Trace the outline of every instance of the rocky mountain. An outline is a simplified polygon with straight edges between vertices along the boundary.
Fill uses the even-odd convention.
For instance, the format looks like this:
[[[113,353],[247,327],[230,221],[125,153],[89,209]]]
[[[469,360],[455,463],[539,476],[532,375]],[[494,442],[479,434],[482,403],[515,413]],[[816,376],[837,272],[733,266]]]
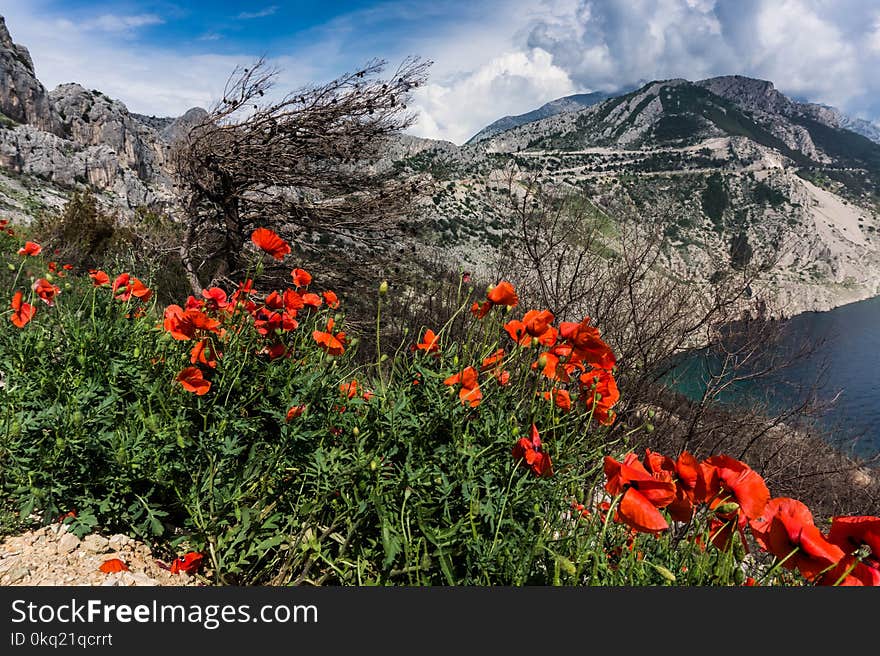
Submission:
[[[537,109],[518,115],[502,117],[481,130],[468,140],[466,144],[472,144],[527,123],[550,117],[559,114],[577,111],[596,104],[614,95],[606,92],[591,92],[593,93],[569,95],[546,103]]]
[[[663,231],[665,266],[669,274],[704,283],[743,267],[760,253],[777,259],[762,281],[784,314],[825,309],[880,294],[880,145],[846,128],[840,113],[826,107],[792,101],[767,82],[736,75],[692,82],[684,79],[660,80],[585,108],[528,122],[453,150],[423,144],[418,154],[396,164],[404,169],[431,172],[441,177],[444,185],[432,202],[438,241],[447,253],[454,252],[475,271],[501,246],[504,230],[509,227],[490,201],[500,171],[513,166],[518,175],[580,195],[600,212],[622,204],[632,207],[639,222],[658,222]],[[633,218],[611,216],[619,223]]]
[[[97,90],[88,90],[77,84],[62,84],[48,93],[39,81],[27,48],[13,42],[4,20],[0,16],[0,208],[24,221],[37,210],[57,208],[69,192],[78,186],[89,185],[99,191],[104,204],[124,213],[143,206],[159,210],[166,207],[171,198],[166,156],[171,141],[189,125],[205,116],[205,109],[194,108],[178,118],[157,118],[131,113],[120,101],[112,99]]]

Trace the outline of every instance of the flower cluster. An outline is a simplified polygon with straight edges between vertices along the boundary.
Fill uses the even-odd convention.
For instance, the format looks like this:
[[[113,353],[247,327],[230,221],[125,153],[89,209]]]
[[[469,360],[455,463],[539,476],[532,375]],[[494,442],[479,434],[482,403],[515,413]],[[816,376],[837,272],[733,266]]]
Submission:
[[[175,340],[194,342],[190,352],[190,365],[180,371],[176,379],[184,389],[199,396],[207,394],[211,388],[211,382],[206,376],[217,367],[222,355],[221,347],[228,332],[236,333],[249,323],[260,339],[260,354],[272,360],[293,355],[286,338],[299,327],[300,313],[326,305],[330,309],[339,307],[340,301],[335,293],[328,290],[319,295],[308,290],[313,278],[306,270],[296,268],[291,271],[292,286],[282,290],[273,290],[260,298],[255,292],[252,279],[245,280],[230,296],[222,288],[214,287],[203,290],[200,298],[189,295],[184,307],[170,304],[164,311],[163,329]],[[314,330],[312,335],[314,342],[329,355],[340,355],[344,353],[347,340],[344,332],[335,330],[335,321],[332,317],[327,319],[326,330]],[[256,246],[276,259],[281,260],[290,252],[290,246],[276,234],[267,228],[257,228],[252,235],[252,241]],[[288,414],[288,420],[303,412],[292,409]]]
[[[689,452],[683,452],[675,459],[648,450],[641,462],[633,452],[626,454],[621,462],[607,455],[604,462],[605,489],[617,502],[613,518],[637,531],[656,535],[670,528],[669,521],[687,523],[693,520],[701,506],[706,507],[710,542],[719,549],[726,550],[736,534],[747,549],[746,528],[760,549],[776,557],[783,568],[797,571],[808,581],[821,585],[880,585],[880,518],[868,516],[834,517],[827,536],[816,526],[811,512],[801,501],[786,497],[772,498],[764,479],[746,464],[727,455],[716,455],[698,462]]]
[[[598,329],[591,325],[588,317],[579,322],[560,322],[556,327],[554,313],[546,310],[528,310],[520,319],[512,319],[502,326],[505,332],[519,349],[537,349],[531,368],[551,383],[551,389],[538,393],[545,399],[551,401],[563,412],[572,410],[572,393],[564,386],[575,382],[577,397],[602,425],[612,425],[616,416],[612,408],[619,402],[620,395],[614,376],[616,361],[613,351],[601,337]],[[447,385],[460,385],[459,396],[462,403],[475,408],[483,399],[478,374],[489,371],[502,386],[509,382],[509,374],[502,365],[507,352],[502,348],[483,360],[479,371],[472,365],[444,380]],[[486,302],[472,304],[471,312],[481,320],[497,305],[511,309],[519,304],[519,298],[513,285],[503,280],[488,290]],[[429,330],[421,343],[412,348],[426,351],[439,349],[435,334]]]

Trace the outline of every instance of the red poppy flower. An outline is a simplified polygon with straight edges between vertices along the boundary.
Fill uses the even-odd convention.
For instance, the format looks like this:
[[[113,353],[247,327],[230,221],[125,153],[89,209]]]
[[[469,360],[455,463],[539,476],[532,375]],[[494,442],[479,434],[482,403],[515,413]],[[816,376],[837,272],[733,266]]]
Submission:
[[[60,515],[55,521],[59,523],[63,523],[65,519],[69,518],[74,519],[77,517],[77,513],[75,509],[74,509]]]
[[[470,366],[461,372],[453,375],[444,380],[444,385],[453,385],[460,384],[459,397],[462,404],[468,404],[472,407],[476,407],[481,403],[482,395],[478,382],[478,372],[474,367]]]
[[[481,303],[474,302],[470,310],[471,312],[476,318],[481,319],[490,311],[492,307],[492,303],[488,301]]]
[[[668,528],[668,524],[658,509],[668,506],[675,499],[675,484],[670,480],[665,480],[652,476],[639,461],[635,453],[628,453],[620,463],[608,455],[604,460],[604,469],[606,476],[605,490],[615,496],[623,493],[616,519],[622,521],[635,530],[654,534]]]
[[[18,250],[18,254],[24,256],[35,256],[41,253],[42,247],[38,244],[34,242],[30,241],[26,241],[25,245]]]
[[[831,527],[827,537],[829,541],[842,549],[846,556],[839,566],[822,578],[822,584],[834,585],[843,577],[839,585],[853,585],[880,586],[880,517],[870,516],[837,516],[832,519]]]
[[[281,260],[292,251],[289,244],[280,237],[273,231],[267,228],[262,227],[255,229],[251,236],[251,240],[256,246],[276,259]]]
[[[259,352],[260,354],[267,355],[270,360],[274,360],[286,356],[290,355],[285,344],[279,342],[266,346]]]
[[[702,500],[705,496],[705,485],[700,474],[701,470],[695,458],[688,452],[683,452],[675,462],[670,458],[646,449],[644,462],[646,469],[656,477],[668,476],[670,480],[674,481],[676,488],[675,499],[666,508],[673,520],[684,522],[690,521],[693,517],[697,500]]]
[[[112,558],[102,563],[99,568],[100,572],[109,573],[125,571],[129,571],[129,567],[121,560],[117,558]]]
[[[485,371],[486,370],[496,366],[502,361],[505,356],[505,352],[504,349],[497,349],[494,353],[484,359],[481,364],[481,369]]]
[[[61,291],[59,287],[50,283],[49,281],[41,277],[40,279],[36,280],[33,286],[33,289],[38,297],[49,306],[53,306],[55,296]]]
[[[557,335],[557,329],[551,325],[555,317],[549,310],[538,311],[534,310],[529,310],[524,316],[522,320],[526,333],[533,338],[537,338],[540,344],[550,347],[556,343]]]
[[[763,514],[750,522],[753,536],[763,549],[780,559],[787,559],[781,564],[785,568],[791,570],[796,568],[806,579],[811,581],[821,574],[835,566],[845,555],[840,547],[828,541],[814,524],[812,515],[807,507],[799,500],[782,497],[771,499],[766,503]]]
[[[152,296],[152,291],[147,287],[137,278],[133,278],[130,287],[130,294],[135,297],[145,302]]]
[[[616,363],[616,359],[610,347],[601,339],[599,329],[589,325],[589,318],[587,317],[580,323],[564,322],[559,325],[559,334],[571,345],[573,350],[571,358],[574,361],[583,361],[595,367],[612,370]]]
[[[302,287],[306,287],[312,282],[312,275],[307,271],[300,268],[296,268],[290,273],[294,284],[297,288]]]
[[[569,412],[571,409],[571,400],[569,392],[563,389],[553,389],[555,390],[543,392],[542,396],[546,400],[553,400],[556,406],[564,412]]]
[[[130,282],[130,274],[123,272],[117,276],[112,285],[111,290],[115,296],[121,287],[123,290],[116,297],[120,300],[128,300],[130,297],[130,291],[128,287]]]
[[[212,287],[207,289],[202,290],[202,295],[205,300],[205,307],[210,310],[222,310],[226,308],[228,301],[226,292],[218,287]]]
[[[108,274],[102,270],[90,270],[88,275],[92,278],[94,287],[109,285],[110,283]]]
[[[190,362],[195,365],[200,363],[212,368],[216,368],[218,355],[214,346],[208,339],[201,339],[192,347]]]
[[[296,316],[296,313],[305,306],[302,296],[294,290],[288,288],[282,294],[284,309],[293,316]]]
[[[47,265],[48,270],[52,273],[56,273],[57,271],[57,262],[53,261],[50,261]]]
[[[176,380],[181,383],[184,389],[197,395],[203,395],[207,393],[211,386],[211,382],[204,379],[202,372],[198,367],[191,366],[184,369],[179,373]]]
[[[580,387],[580,396],[588,409],[593,409],[593,415],[603,425],[612,425],[616,415],[611,409],[619,400],[620,394],[613,375],[606,369],[595,367],[579,377]]]
[[[302,300],[304,304],[311,307],[316,308],[320,307],[322,303],[322,298],[318,295],[314,293],[306,293],[302,295]]]
[[[702,475],[706,483],[706,496],[714,506],[732,501],[739,505],[740,513],[750,520],[761,516],[770,497],[769,491],[762,477],[744,463],[726,455],[718,455],[706,459],[701,463]]]
[[[333,335],[333,330],[335,323],[331,317],[327,322],[326,331],[313,331],[313,338],[321,348],[331,355],[340,355],[344,353],[346,336],[345,332],[339,332]]]
[[[518,297],[512,284],[506,281],[501,281],[487,292],[487,299],[496,305],[515,306],[518,304]]]
[[[74,268],[73,265],[68,263],[69,264],[64,264],[62,268],[67,271],[69,271],[73,269]]]
[[[542,477],[551,477],[553,474],[553,466],[549,455],[543,451],[542,444],[538,430],[534,424],[532,424],[529,438],[524,437],[519,439],[512,449],[512,455],[521,465],[526,466],[537,476]]]
[[[170,573],[175,574],[179,573],[194,574],[200,568],[204,555],[197,552],[189,552],[180,556],[173,561],[170,568]]]
[[[411,350],[422,350],[428,353],[439,351],[439,336],[435,334],[433,330],[427,329],[425,332],[421,342],[413,346]]]
[[[345,383],[339,385],[340,392],[349,399],[353,398],[357,395],[358,389],[358,382],[355,378],[352,381]]]
[[[193,309],[183,310],[180,306],[172,304],[165,309],[163,327],[174,339],[182,341],[191,339],[200,331],[209,332],[221,335],[220,321],[212,318],[200,310]]]
[[[306,405],[298,405],[290,407],[286,414],[286,421],[288,422],[295,418],[302,416],[306,409]]]
[[[30,304],[22,302],[22,291],[17,291],[14,295],[11,301],[11,307],[13,312],[10,318],[11,322],[18,328],[22,328],[32,319],[36,312],[36,308]]]
[[[327,290],[322,293],[324,300],[331,309],[335,309],[339,307],[340,302],[337,296],[334,291]]]

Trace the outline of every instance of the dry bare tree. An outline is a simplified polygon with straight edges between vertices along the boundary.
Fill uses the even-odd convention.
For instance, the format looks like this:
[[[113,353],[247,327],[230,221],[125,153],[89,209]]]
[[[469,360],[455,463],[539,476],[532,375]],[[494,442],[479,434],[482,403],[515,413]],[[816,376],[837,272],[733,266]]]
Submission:
[[[221,99],[209,110],[208,115],[172,146],[171,159],[185,232],[180,249],[190,286],[197,294],[205,284],[215,284],[241,273],[244,250],[253,228],[267,226],[302,248],[309,249],[311,234],[336,234],[361,243],[389,238],[417,190],[413,182],[372,168],[387,141],[413,123],[415,116],[406,109],[412,91],[426,82],[429,62],[410,56],[389,77],[381,77],[387,62],[374,59],[355,72],[344,74],[329,83],[305,87],[270,101],[278,72],[262,59],[249,68],[236,68],[230,76]]]

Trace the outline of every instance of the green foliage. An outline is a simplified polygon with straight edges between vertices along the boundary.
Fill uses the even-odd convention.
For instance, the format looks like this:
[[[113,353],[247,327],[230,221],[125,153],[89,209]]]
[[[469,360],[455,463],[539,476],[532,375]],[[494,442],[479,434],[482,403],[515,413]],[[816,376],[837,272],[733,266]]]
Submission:
[[[717,230],[721,229],[723,225],[723,218],[724,212],[729,204],[729,198],[724,180],[720,173],[716,172],[710,175],[707,179],[705,188],[701,195],[701,203],[704,214],[711,219]]]
[[[762,181],[758,181],[755,185],[752,191],[752,196],[755,202],[759,204],[768,204],[775,208],[789,201],[787,196],[777,189],[774,188]]]
[[[741,270],[745,269],[751,261],[753,254],[753,249],[748,240],[747,235],[743,230],[731,238],[730,243],[730,253],[731,265],[734,269]]]
[[[380,352],[382,289],[377,293],[375,362],[356,364],[357,336],[345,336],[344,314],[312,299],[284,324],[268,310],[270,296],[242,289],[215,307],[188,300],[201,328],[186,328],[182,308],[161,308],[155,297],[112,270],[106,285],[75,272],[51,271],[43,257],[10,255],[5,283],[9,294],[20,291],[37,312],[24,326],[10,322],[11,308],[0,323],[1,412],[0,417],[0,533],[35,520],[48,523],[75,509],[77,517],[66,519],[74,533],[124,532],[148,541],[166,558],[183,548],[205,553],[211,582],[222,584],[459,585],[731,585],[742,581],[743,544],[707,549],[710,508],[659,536],[636,534],[613,518],[621,497],[610,498],[603,489],[605,457],[623,458],[631,434],[648,425],[614,431],[598,422],[586,405],[583,381],[576,383],[570,411],[543,396],[567,385],[540,374],[539,344],[517,345],[501,327],[514,317],[504,305],[494,305],[480,321],[468,314],[472,296],[458,287],[458,311],[437,331],[436,352],[416,347],[426,334],[409,336],[390,358]],[[552,475],[540,476],[513,452],[521,437],[533,442],[539,432],[542,454],[552,459]],[[470,404],[456,375],[469,366],[479,371],[480,398]],[[35,294],[31,283],[41,277],[59,286],[49,304]],[[186,388],[182,374],[194,365],[210,385]],[[319,342],[334,333],[345,348],[332,354]],[[470,320],[454,340],[449,326],[462,314]],[[199,359],[196,347],[203,338],[216,357]],[[17,239],[3,235],[2,252],[14,252]],[[484,360],[505,350],[494,365]]]

